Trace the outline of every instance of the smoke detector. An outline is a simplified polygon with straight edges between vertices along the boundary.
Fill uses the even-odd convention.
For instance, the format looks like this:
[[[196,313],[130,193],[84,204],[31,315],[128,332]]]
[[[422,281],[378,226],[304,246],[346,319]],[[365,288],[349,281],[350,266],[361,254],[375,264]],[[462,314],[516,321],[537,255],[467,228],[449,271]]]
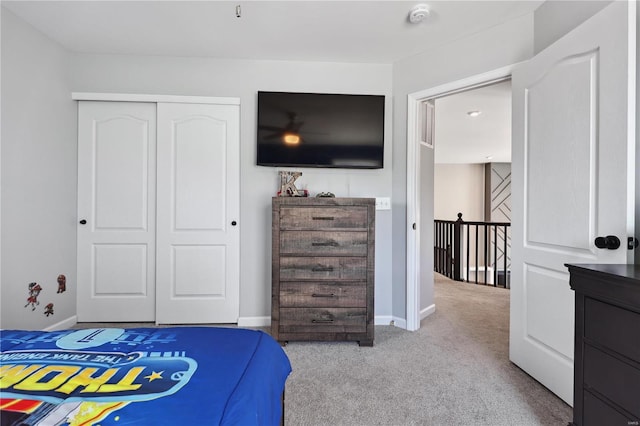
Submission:
[[[409,13],[409,17],[408,18],[411,23],[415,24],[420,22],[429,17],[430,13],[427,4],[418,4],[411,9]]]

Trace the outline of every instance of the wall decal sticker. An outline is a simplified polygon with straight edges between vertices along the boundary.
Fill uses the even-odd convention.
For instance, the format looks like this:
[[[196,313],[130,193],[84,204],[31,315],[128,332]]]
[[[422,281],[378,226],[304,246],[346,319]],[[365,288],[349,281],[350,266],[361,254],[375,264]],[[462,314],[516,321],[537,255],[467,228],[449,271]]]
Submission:
[[[54,314],[54,305],[53,303],[49,303],[45,306],[44,313],[47,317]]]
[[[58,287],[57,293],[62,293],[66,291],[66,276],[62,274],[61,274],[57,277]]]
[[[32,308],[32,311],[36,309],[36,305],[39,305],[39,301],[37,300],[38,296],[42,290],[42,287],[38,284],[35,282],[33,282],[28,285],[28,291],[29,295],[27,299],[27,303],[24,307],[28,307],[30,304]]]

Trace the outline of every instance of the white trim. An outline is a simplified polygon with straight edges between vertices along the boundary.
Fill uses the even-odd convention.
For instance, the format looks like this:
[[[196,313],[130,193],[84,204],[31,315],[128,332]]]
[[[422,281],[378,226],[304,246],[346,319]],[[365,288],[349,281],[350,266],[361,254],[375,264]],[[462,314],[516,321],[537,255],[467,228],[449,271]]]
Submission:
[[[389,315],[385,316],[381,315],[382,316],[375,316],[374,324],[378,326],[394,326],[402,329],[406,329],[406,321],[405,319]]]
[[[434,313],[435,313],[436,309],[436,305],[434,303],[426,308],[420,311],[420,320],[422,320]]]
[[[418,118],[419,104],[423,101],[498,82],[509,78],[517,64],[513,64],[491,71],[416,92],[407,95],[407,210],[406,283],[407,329],[413,331],[420,329],[420,266],[419,262],[420,256],[420,247],[417,232],[413,230],[412,225],[416,222],[416,229],[420,232],[421,224],[417,222],[420,215],[419,207],[420,203],[417,181],[420,171],[419,155],[416,148],[419,144],[418,125]]]
[[[59,322],[43,329],[43,331],[57,331],[71,328],[77,324],[77,317],[78,316],[74,315],[73,316]]]
[[[395,319],[394,317],[390,315],[385,315],[387,316],[375,316],[374,319],[374,325],[391,325],[393,321],[394,326],[395,324]]]
[[[237,323],[238,327],[271,327],[271,316],[258,316],[256,317],[239,317]]]
[[[238,327],[271,327],[271,316],[261,316],[259,317],[239,317],[238,322]],[[393,321],[393,325],[400,328],[406,329],[406,322],[403,318],[399,318],[394,316],[384,316],[375,316],[374,321],[374,325],[382,325],[389,326]]]
[[[240,105],[240,98],[234,97],[215,97],[193,96],[163,95],[137,94],[107,93],[73,92],[71,95],[73,100],[84,101],[111,101],[134,102],[152,102],[175,103],[208,104]]]
[[[636,73],[637,61],[637,30],[636,20],[638,19],[636,2],[632,1],[628,3],[628,28],[627,32],[628,54],[628,66],[627,131],[628,150],[627,157],[627,221],[627,235],[630,236],[636,235],[635,223],[636,211],[636,166],[636,96],[637,90],[636,85],[637,71]],[[634,263],[634,250],[627,250],[627,263],[631,264]]]
[[[393,326],[403,329],[407,330],[407,324],[405,318],[393,317],[393,322],[394,320]]]
[[[417,116],[420,102],[414,94],[409,94],[407,108],[407,220],[406,275],[407,279],[406,324],[407,330],[414,331],[419,330],[420,322],[418,315],[419,309],[419,285],[420,267],[418,259],[420,249],[416,231],[413,227],[419,216],[419,199],[417,195],[417,180],[420,170],[420,163],[416,160],[417,152],[417,145],[420,139],[417,134],[419,121]]]

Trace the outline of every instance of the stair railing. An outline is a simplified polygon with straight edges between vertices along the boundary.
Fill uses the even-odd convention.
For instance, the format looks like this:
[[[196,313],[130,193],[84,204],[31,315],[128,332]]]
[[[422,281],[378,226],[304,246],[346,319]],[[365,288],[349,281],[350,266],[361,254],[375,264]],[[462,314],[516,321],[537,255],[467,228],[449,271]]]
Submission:
[[[458,213],[457,221],[434,220],[434,270],[454,280],[510,288],[510,222],[481,222],[475,221],[465,222],[462,218],[462,213]]]

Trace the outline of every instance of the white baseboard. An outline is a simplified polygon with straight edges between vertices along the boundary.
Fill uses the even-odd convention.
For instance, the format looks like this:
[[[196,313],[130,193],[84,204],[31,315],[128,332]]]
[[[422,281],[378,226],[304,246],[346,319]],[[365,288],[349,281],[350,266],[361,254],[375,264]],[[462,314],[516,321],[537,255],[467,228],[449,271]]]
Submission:
[[[407,328],[407,322],[405,318],[395,317],[393,317],[394,324],[392,324],[396,327],[406,330]]]
[[[261,316],[259,317],[239,317],[238,322],[238,327],[269,327],[271,324],[271,316]],[[406,329],[406,319],[388,315],[390,316],[375,316],[374,321],[374,325],[392,325],[399,328]],[[77,317],[75,315],[67,319],[63,320],[44,329],[44,331],[56,331],[70,328],[77,324]],[[435,305],[432,305],[421,311],[420,318],[423,319],[435,311]]]
[[[406,319],[401,318],[393,316],[375,316],[374,320],[374,324],[377,325],[395,326],[396,327],[406,329]]]
[[[238,327],[270,327],[271,323],[271,316],[264,316],[262,317],[238,317]]]
[[[375,316],[374,319],[374,324],[377,325],[391,325],[394,320],[394,316]]]
[[[436,308],[435,304],[433,304],[425,308],[420,311],[420,320],[422,320],[424,319],[435,312]]]
[[[77,324],[77,316],[73,316],[68,318],[50,326],[45,328],[43,331],[56,331],[61,330],[68,329],[72,327]]]
[[[271,324],[271,317],[263,316],[265,317],[239,317],[238,322],[238,327],[269,327]],[[406,319],[396,317],[392,316],[375,316],[374,321],[374,325],[393,325],[400,328],[406,329]]]

